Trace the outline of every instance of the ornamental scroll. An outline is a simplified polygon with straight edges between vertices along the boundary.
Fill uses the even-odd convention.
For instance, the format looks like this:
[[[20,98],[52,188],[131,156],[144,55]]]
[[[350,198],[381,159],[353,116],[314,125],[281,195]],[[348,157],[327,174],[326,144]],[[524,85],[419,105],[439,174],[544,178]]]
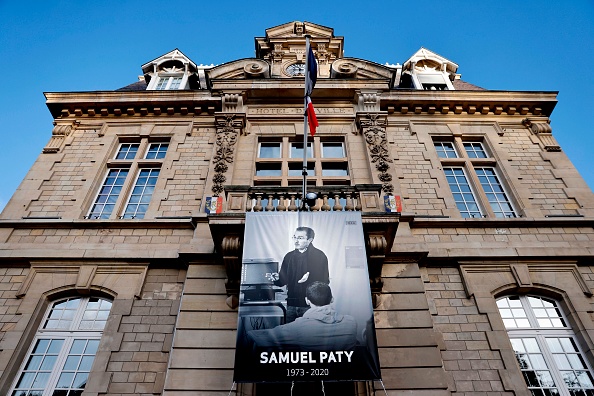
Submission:
[[[527,118],[522,121],[524,125],[530,128],[531,132],[538,137],[543,146],[546,151],[561,151],[561,147],[553,136],[552,133],[552,128],[548,122],[536,122]]]
[[[50,140],[43,150],[43,153],[58,153],[66,137],[69,136],[72,130],[72,124],[67,125],[55,125],[52,131],[52,136]]]
[[[211,190],[215,196],[219,196],[224,190],[223,184],[227,181],[225,174],[229,168],[228,165],[233,163],[235,146],[239,135],[245,123],[243,118],[237,119],[235,114],[226,114],[217,116],[216,122],[217,126],[216,137],[216,151],[213,160],[215,173],[212,180],[213,184]]]
[[[394,190],[394,186],[390,183],[393,177],[387,172],[390,167],[389,163],[393,162],[390,157],[389,152],[386,131],[386,127],[387,123],[385,115],[377,114],[365,114],[359,121],[362,133],[365,137],[372,163],[374,163],[376,168],[379,172],[378,178],[382,183],[382,191],[387,195],[393,194]]]

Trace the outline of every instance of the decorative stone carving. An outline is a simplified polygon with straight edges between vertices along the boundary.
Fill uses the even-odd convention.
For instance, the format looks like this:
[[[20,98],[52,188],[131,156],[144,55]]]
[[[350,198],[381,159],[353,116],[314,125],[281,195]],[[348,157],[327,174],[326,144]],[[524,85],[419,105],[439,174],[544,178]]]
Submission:
[[[235,114],[226,114],[217,117],[216,147],[216,152],[213,160],[215,173],[212,180],[213,184],[211,190],[215,196],[219,196],[224,190],[223,184],[225,183],[226,179],[225,173],[228,171],[228,164],[233,163],[235,146],[239,134],[244,125],[244,119],[237,120]]]
[[[380,172],[378,178],[383,182],[382,187],[382,191],[387,195],[391,195],[394,191],[394,186],[389,182],[393,179],[387,171],[390,167],[389,163],[393,162],[389,154],[388,145],[386,135],[386,127],[387,123],[386,116],[381,114],[366,114],[359,121],[361,129],[366,141],[371,159],[371,162],[375,164],[376,169]]]
[[[43,153],[57,153],[60,149],[63,143],[65,138],[71,133],[72,129],[72,124],[66,125],[55,125],[52,131],[52,136],[50,140],[46,146],[43,150]]]
[[[381,275],[387,247],[387,241],[383,233],[369,233],[367,240],[367,252],[368,268],[371,292],[372,294],[372,302],[374,307],[378,307],[380,303],[380,297],[383,286],[383,281]]]
[[[529,127],[532,133],[538,137],[543,146],[546,151],[561,151],[561,147],[553,136],[552,133],[552,128],[548,122],[534,122],[527,118],[522,121],[523,125]]]
[[[336,78],[351,78],[355,77],[358,69],[357,65],[351,62],[342,60],[337,60],[332,64],[332,69]]]
[[[356,90],[357,100],[357,112],[380,112],[380,100],[381,92],[377,91],[366,91]],[[348,65],[347,63],[342,65]]]
[[[264,77],[268,69],[268,63],[261,61],[254,61],[246,64],[244,67],[245,76],[248,78],[259,78]]]
[[[222,96],[222,112],[229,112],[233,113],[238,112],[243,112],[243,97],[241,93],[224,93]]]
[[[225,284],[228,297],[226,302],[229,307],[233,309],[237,307],[239,301],[238,299],[240,287],[241,271],[242,259],[241,261],[242,246],[241,242],[242,238],[238,235],[226,235],[223,239],[221,244],[222,250],[222,257],[227,276]]]

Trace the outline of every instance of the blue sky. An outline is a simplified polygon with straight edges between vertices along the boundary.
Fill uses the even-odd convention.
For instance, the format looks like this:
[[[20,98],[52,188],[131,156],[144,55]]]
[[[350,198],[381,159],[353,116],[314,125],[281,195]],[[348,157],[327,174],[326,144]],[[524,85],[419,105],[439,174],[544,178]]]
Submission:
[[[463,80],[491,90],[559,91],[558,104],[550,119],[554,135],[590,187],[594,188],[593,152],[594,148],[594,128],[589,116],[594,104],[594,80],[591,69],[594,64],[594,1],[447,1],[310,1],[306,10],[299,2],[192,1],[164,3],[160,1],[111,1],[91,2],[62,0],[21,2],[0,0],[0,58],[4,63],[0,97],[0,135],[4,144],[0,161],[0,209],[4,207],[51,136],[52,118],[45,104],[44,92],[113,90],[137,81],[141,65],[175,48],[179,48],[197,64],[219,64],[236,59],[254,56],[254,37],[264,36],[266,28],[297,20],[311,22],[334,28],[334,35],[345,37],[345,56],[362,58],[381,63],[402,63],[423,46],[457,63]]]

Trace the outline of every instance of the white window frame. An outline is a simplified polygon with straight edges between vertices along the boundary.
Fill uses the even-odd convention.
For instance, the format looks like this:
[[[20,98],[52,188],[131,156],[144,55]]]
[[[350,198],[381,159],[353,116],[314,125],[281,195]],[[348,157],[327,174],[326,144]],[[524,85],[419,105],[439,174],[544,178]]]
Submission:
[[[446,140],[443,136],[435,136],[433,140],[433,146],[437,158],[441,163],[447,183],[453,196],[453,192],[445,174],[445,168],[462,168],[474,198],[482,217],[499,218],[505,218],[520,217],[519,212],[501,177],[498,165],[487,144],[482,141],[475,138],[471,139],[459,137],[450,138]],[[498,182],[498,187],[502,190],[493,192],[485,191],[484,187],[479,178],[477,169],[485,169],[487,168],[492,169]],[[451,144],[454,150],[456,157],[440,157],[436,145],[445,143]],[[469,143],[474,145],[478,144],[486,157],[470,157],[464,145]],[[509,204],[512,211],[508,213],[501,210],[501,203]],[[486,194],[495,193],[497,200],[492,202],[496,205],[496,210]],[[500,193],[504,195],[506,201],[502,201],[498,199]]]
[[[147,88],[147,90],[155,90],[159,91],[170,90],[182,90],[186,89],[188,78],[187,74],[159,74],[153,79],[152,79]],[[181,78],[178,88],[172,88],[172,85],[175,78]],[[167,80],[164,88],[158,88],[162,81]]]
[[[266,136],[259,136],[258,151],[256,156],[256,160],[253,172],[254,178],[254,185],[263,186],[301,186],[303,179],[301,173],[297,174],[289,175],[289,169],[302,169],[302,165],[303,159],[302,155],[297,158],[291,156],[291,152],[292,144],[302,144],[302,142],[292,140],[290,136],[283,136],[281,141],[271,137],[269,141]],[[350,185],[352,180],[351,165],[348,158],[347,145],[346,141],[342,141],[337,138],[331,138],[314,136],[308,140],[307,145],[312,147],[310,151],[312,155],[307,157],[308,168],[312,168],[314,172],[309,172],[307,178],[307,183],[312,186],[333,185]],[[340,158],[335,157],[325,158],[322,155],[322,146],[324,143],[341,144],[343,148],[344,157]],[[280,157],[276,158],[266,158],[260,157],[262,145],[267,143],[279,144],[280,148]],[[337,166],[346,171],[346,174],[335,176],[323,175],[323,169],[328,167]],[[280,168],[280,174],[265,176],[256,174],[258,169],[267,166],[274,166],[275,170]]]
[[[314,146],[313,142],[309,141],[307,143],[307,159],[309,160],[313,160],[314,158],[314,150],[313,146]],[[298,145],[303,145],[303,142],[290,142],[289,145],[289,158],[294,158],[302,159],[304,155],[295,156],[295,157],[292,155],[292,151],[293,145],[297,144]]]
[[[415,71],[411,75],[413,81],[416,88],[420,90],[425,90],[423,84],[437,83],[446,85],[447,90],[455,90],[455,89],[446,72],[441,72],[437,71],[433,72],[422,72]]]
[[[547,338],[568,338],[572,339],[577,351],[586,367],[583,371],[589,371],[590,378],[594,378],[594,372],[584,353],[576,339],[574,331],[571,328],[563,310],[558,301],[551,298],[546,298],[538,296],[522,295],[518,296],[503,296],[497,300],[512,297],[518,297],[520,301],[530,325],[530,327],[518,327],[506,328],[508,336],[510,339],[527,339],[531,338],[535,339],[548,369],[554,381],[560,396],[570,396],[570,394],[554,356],[547,343]],[[562,320],[565,325],[562,327],[540,327],[528,298],[529,297],[544,299],[554,302]],[[578,388],[581,389],[594,389],[594,385],[593,388]],[[518,369],[522,370],[518,362]],[[539,386],[534,389],[542,389]]]
[[[138,185],[138,181],[140,177],[142,171],[149,170],[149,178],[150,176],[150,172],[154,170],[158,171],[157,180],[160,175],[160,168],[143,167],[138,169],[134,182],[128,194],[127,200],[120,218],[128,218],[124,216],[126,216],[134,190]],[[134,219],[143,219],[147,211],[155,189],[156,189],[156,182],[153,188],[153,192],[149,195],[149,202],[145,204],[147,205],[147,210],[142,212],[138,212],[138,207],[143,204],[139,201],[138,203],[133,203],[133,205],[138,205],[137,209],[133,213],[133,215],[129,218]],[[140,196],[140,201],[145,196],[145,188],[149,185],[143,185],[143,190]]]
[[[278,142],[272,141],[270,142],[258,142],[258,151],[257,156],[258,158],[267,159],[281,159],[283,155],[283,146],[282,142]],[[278,144],[279,148],[279,156],[277,157],[261,157],[261,152],[262,144]]]
[[[346,158],[346,151],[344,142],[338,142],[328,141],[326,142],[321,142],[321,148],[320,157],[323,158],[328,158],[339,159]],[[333,145],[340,144],[342,148],[343,156],[341,157],[328,157],[324,156],[324,146],[331,144],[335,144]]]
[[[480,216],[478,217],[474,216],[464,217],[467,218],[482,218],[486,216],[481,205],[477,197],[477,194],[469,176],[467,171],[464,166],[443,166],[444,175],[447,183],[449,187],[453,197],[456,192],[452,191],[451,184],[447,180],[448,175],[445,172],[446,169],[450,169],[454,170],[457,169],[461,169],[464,175],[466,182],[470,189],[470,194],[472,195],[474,202],[477,206]],[[456,205],[456,207],[460,212],[462,216],[462,212],[458,207],[454,197],[454,202]],[[464,212],[470,214],[469,209]],[[465,206],[467,206],[467,201],[464,200]],[[458,192],[461,194],[467,193],[469,192]]]
[[[165,137],[159,138],[144,138],[140,140],[129,143],[125,142],[119,144],[117,149],[107,164],[107,172],[93,199],[90,209],[84,217],[85,219],[96,220],[102,217],[103,209],[98,217],[93,211],[96,205],[103,204],[98,202],[101,191],[103,189],[111,171],[116,169],[125,170],[128,172],[111,211],[106,219],[123,219],[130,200],[133,189],[137,182],[141,171],[148,168],[161,169],[163,164],[167,157],[171,141]],[[138,146],[135,157],[128,159],[116,159],[124,144],[137,144]],[[146,158],[152,145],[162,145],[167,143],[167,148],[165,154],[162,158]],[[143,153],[141,158],[138,153]],[[144,218],[145,212],[141,218]],[[135,215],[134,218],[140,218]]]
[[[23,372],[29,361],[33,351],[39,340],[63,340],[63,343],[58,353],[41,396],[51,396],[54,391],[63,388],[56,388],[60,376],[63,372],[67,357],[75,340],[100,340],[102,336],[104,329],[98,330],[78,330],[89,301],[92,297],[79,297],[80,301],[72,321],[68,329],[45,329],[43,328],[54,307],[59,303],[69,299],[65,298],[53,302],[47,309],[42,321],[13,382],[10,389],[10,396],[14,392]],[[98,298],[99,300],[112,301],[105,298]],[[93,363],[96,356],[97,350],[93,359]],[[89,372],[93,371],[91,366]]]

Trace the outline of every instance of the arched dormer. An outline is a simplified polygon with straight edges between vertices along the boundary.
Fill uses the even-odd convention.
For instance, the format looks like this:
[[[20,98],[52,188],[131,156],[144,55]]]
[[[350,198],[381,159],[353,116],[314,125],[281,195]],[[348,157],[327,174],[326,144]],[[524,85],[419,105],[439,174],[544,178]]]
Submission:
[[[457,64],[427,49],[421,47],[415,54],[404,63],[400,85],[401,88],[408,88],[428,90],[455,90],[452,81],[457,77],[456,72],[458,68]]]
[[[147,90],[175,90],[196,89],[200,88],[197,65],[192,61],[178,49],[174,50],[143,65],[142,68],[147,86]]]

